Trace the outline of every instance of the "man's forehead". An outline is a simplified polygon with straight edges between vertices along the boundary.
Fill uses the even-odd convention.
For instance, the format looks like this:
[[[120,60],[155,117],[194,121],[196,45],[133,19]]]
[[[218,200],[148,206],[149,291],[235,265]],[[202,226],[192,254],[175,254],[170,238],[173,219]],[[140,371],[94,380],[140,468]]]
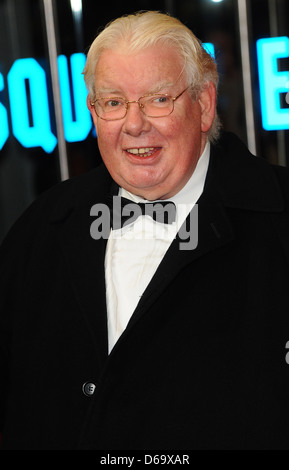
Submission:
[[[174,50],[161,49],[157,46],[148,48],[132,53],[128,53],[122,49],[110,50],[106,50],[102,52],[96,65],[95,74],[95,84],[97,88],[104,88],[108,90],[112,90],[123,81],[126,82],[133,80],[134,83],[148,83],[149,87],[153,87],[152,92],[157,92],[166,87],[171,87],[176,83],[183,68],[181,59]]]

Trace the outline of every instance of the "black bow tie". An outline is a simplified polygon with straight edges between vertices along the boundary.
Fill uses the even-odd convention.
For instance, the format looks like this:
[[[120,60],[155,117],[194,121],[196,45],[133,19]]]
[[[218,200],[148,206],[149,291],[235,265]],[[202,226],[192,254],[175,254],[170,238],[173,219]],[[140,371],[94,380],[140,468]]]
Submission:
[[[113,230],[121,228],[135,221],[140,215],[148,215],[158,222],[167,224],[171,224],[175,221],[176,213],[176,207],[174,203],[170,201],[159,201],[151,203],[137,203],[123,197],[108,195],[107,201],[110,211],[111,226]]]

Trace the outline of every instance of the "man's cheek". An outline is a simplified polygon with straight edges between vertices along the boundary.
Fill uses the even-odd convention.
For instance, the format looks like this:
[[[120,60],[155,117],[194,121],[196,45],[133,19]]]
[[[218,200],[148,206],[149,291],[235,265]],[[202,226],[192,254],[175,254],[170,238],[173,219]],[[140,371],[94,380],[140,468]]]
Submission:
[[[155,126],[160,134],[168,139],[176,137],[176,136],[180,131],[180,129],[182,125],[182,119],[179,117],[173,119],[169,117],[168,117],[161,120],[160,118],[160,121]]]
[[[98,130],[97,137],[99,149],[102,152],[107,152],[109,153],[114,147],[115,135],[111,132],[103,131],[102,126],[98,126]]]

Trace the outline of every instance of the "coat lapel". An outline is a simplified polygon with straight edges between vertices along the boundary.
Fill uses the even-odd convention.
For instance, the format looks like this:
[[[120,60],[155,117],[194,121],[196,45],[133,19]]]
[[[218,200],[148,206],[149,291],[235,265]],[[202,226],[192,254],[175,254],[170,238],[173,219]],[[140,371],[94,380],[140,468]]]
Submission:
[[[105,204],[105,199],[111,184],[111,179],[106,171],[97,175],[93,170],[87,177],[91,180],[85,182],[70,195],[68,190],[66,199],[61,206],[56,208],[51,221],[57,232],[58,239],[67,263],[67,271],[77,303],[89,329],[94,343],[101,366],[108,355],[106,300],[104,262],[105,258],[106,240],[101,238],[97,241],[91,237],[90,230],[93,219],[90,215],[91,207],[97,203]]]
[[[168,286],[183,268],[192,263],[198,258],[211,251],[216,249],[229,242],[234,238],[233,230],[222,205],[219,201],[218,195],[214,188],[212,187],[202,195],[198,203],[198,241],[196,247],[190,250],[182,249],[182,243],[185,241],[178,235],[172,243],[170,247],[159,266],[156,272],[144,293],[128,325],[127,332],[134,324],[149,308]]]
[[[104,239],[97,240],[93,240],[90,235],[90,228],[87,222],[90,207],[89,209],[87,206],[86,217],[81,213],[76,213],[71,218],[63,234],[63,248],[67,261],[69,275],[76,299],[92,335],[93,341],[97,348],[102,363],[107,355],[107,331],[106,308],[104,265],[106,243]],[[77,224],[81,224],[82,230],[78,233],[73,233]]]

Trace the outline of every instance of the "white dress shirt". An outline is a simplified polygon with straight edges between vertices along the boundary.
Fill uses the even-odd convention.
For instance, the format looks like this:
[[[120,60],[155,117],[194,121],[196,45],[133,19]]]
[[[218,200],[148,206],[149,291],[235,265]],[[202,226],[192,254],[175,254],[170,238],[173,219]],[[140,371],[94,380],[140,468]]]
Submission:
[[[190,179],[180,192],[168,200],[176,203],[176,221],[171,224],[165,224],[154,221],[150,216],[146,215],[137,218],[137,220],[121,229],[111,231],[107,244],[105,260],[105,269],[108,333],[109,352],[110,352],[127,325],[142,295],[153,276],[176,234],[202,193],[209,163],[210,145],[207,143],[194,172]],[[119,194],[135,202],[151,202],[143,199],[121,188]]]

